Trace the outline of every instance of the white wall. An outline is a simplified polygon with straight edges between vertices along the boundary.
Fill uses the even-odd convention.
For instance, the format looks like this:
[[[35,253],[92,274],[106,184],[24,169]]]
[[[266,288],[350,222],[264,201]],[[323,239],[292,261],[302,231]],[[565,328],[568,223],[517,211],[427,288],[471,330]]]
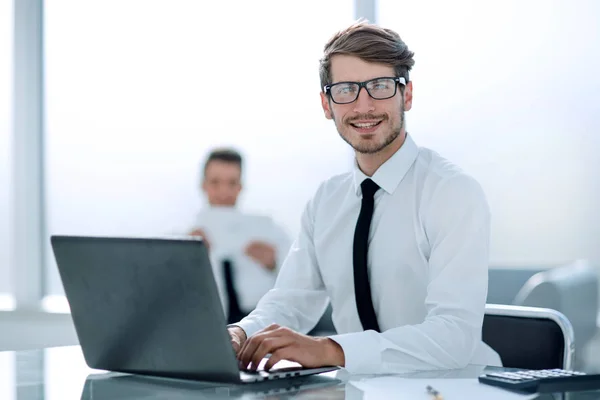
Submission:
[[[396,29],[415,53],[414,82],[414,109],[407,114],[408,128],[419,144],[433,148],[474,175],[485,187],[493,213],[492,244],[492,264],[545,265],[584,257],[600,264],[600,174],[600,73],[600,2],[592,0],[527,0],[478,1],[474,0],[401,2],[382,0],[379,9],[380,24]]]

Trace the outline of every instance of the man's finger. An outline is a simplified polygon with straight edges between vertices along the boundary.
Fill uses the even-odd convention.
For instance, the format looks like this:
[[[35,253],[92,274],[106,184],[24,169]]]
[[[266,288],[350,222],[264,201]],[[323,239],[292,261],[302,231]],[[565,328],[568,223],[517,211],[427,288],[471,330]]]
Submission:
[[[242,346],[238,357],[244,366],[246,368],[250,362],[256,350],[263,340],[271,336],[279,327],[272,325],[257,333],[250,338],[248,338]]]
[[[251,244],[250,242],[246,248],[247,251],[254,250],[256,249],[257,245],[257,243],[255,242],[251,242]]]
[[[272,331],[280,327],[279,325],[275,324],[271,324],[271,325],[256,333],[253,337],[260,335],[263,333],[267,332]],[[249,342],[251,338],[247,338],[243,345],[241,346],[240,353],[243,353],[247,345],[248,347],[249,343]]]
[[[257,257],[257,250],[254,248],[250,248],[250,247],[246,249],[245,254],[250,257],[254,257],[253,258]]]
[[[269,371],[272,368],[280,361],[285,359],[290,361],[294,361],[294,355],[295,351],[293,347],[289,346],[278,349],[272,353],[271,356],[265,364],[264,369],[265,371]]]
[[[231,338],[231,344],[237,356],[241,348],[241,346],[239,338]]]
[[[267,338],[259,345],[252,357],[252,362],[254,366],[258,367],[263,359],[267,354],[272,354],[277,351],[293,345],[294,341],[291,336],[282,336],[284,337]]]
[[[263,340],[272,335],[280,326],[273,324],[262,331],[254,335],[245,342],[241,350],[239,358],[246,369],[248,365],[252,360],[254,353]],[[257,365],[253,364],[251,369],[256,369]]]

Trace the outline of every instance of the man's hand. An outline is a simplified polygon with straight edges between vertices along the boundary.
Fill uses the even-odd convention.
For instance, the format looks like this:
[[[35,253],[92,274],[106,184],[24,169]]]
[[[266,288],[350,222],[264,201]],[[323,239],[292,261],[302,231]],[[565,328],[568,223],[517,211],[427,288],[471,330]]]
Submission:
[[[232,346],[236,354],[239,355],[240,350],[246,341],[247,338],[245,332],[242,328],[235,326],[231,326],[233,327],[228,327],[228,331],[230,335],[231,341]]]
[[[271,271],[275,269],[276,265],[276,252],[275,248],[271,245],[265,242],[259,241],[253,241],[246,247],[245,254],[253,259],[267,269]]]
[[[202,238],[207,249],[210,250],[210,243],[206,236],[205,232],[201,229],[199,228],[197,228],[188,233],[189,236],[197,236],[202,237]]]
[[[295,332],[288,328],[273,324],[257,333],[245,341],[238,356],[242,367],[255,370],[265,356],[271,354],[263,369],[268,370],[281,360],[286,360],[296,362],[307,368],[313,368],[325,366],[345,366],[344,354],[341,346],[331,339],[323,337],[312,337]]]

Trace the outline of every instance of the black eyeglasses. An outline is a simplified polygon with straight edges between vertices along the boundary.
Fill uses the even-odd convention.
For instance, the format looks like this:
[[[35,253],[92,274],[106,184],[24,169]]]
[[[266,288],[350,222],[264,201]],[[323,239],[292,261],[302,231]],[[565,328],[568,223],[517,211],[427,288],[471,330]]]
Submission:
[[[397,84],[407,85],[404,77],[381,77],[362,82],[340,82],[333,84],[325,85],[323,89],[325,93],[329,95],[335,104],[348,104],[354,102],[358,97],[361,89],[364,87],[369,95],[374,99],[379,100],[387,99],[395,96],[397,89]]]

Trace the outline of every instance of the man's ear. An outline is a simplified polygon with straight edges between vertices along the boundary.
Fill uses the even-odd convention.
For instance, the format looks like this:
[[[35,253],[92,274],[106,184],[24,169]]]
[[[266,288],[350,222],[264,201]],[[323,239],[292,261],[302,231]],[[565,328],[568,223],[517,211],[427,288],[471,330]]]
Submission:
[[[404,109],[405,111],[409,111],[412,107],[413,95],[413,86],[412,81],[409,81],[405,87],[404,90]]]
[[[320,92],[322,107],[326,118],[331,120],[332,119],[333,119],[328,96],[324,93]]]

